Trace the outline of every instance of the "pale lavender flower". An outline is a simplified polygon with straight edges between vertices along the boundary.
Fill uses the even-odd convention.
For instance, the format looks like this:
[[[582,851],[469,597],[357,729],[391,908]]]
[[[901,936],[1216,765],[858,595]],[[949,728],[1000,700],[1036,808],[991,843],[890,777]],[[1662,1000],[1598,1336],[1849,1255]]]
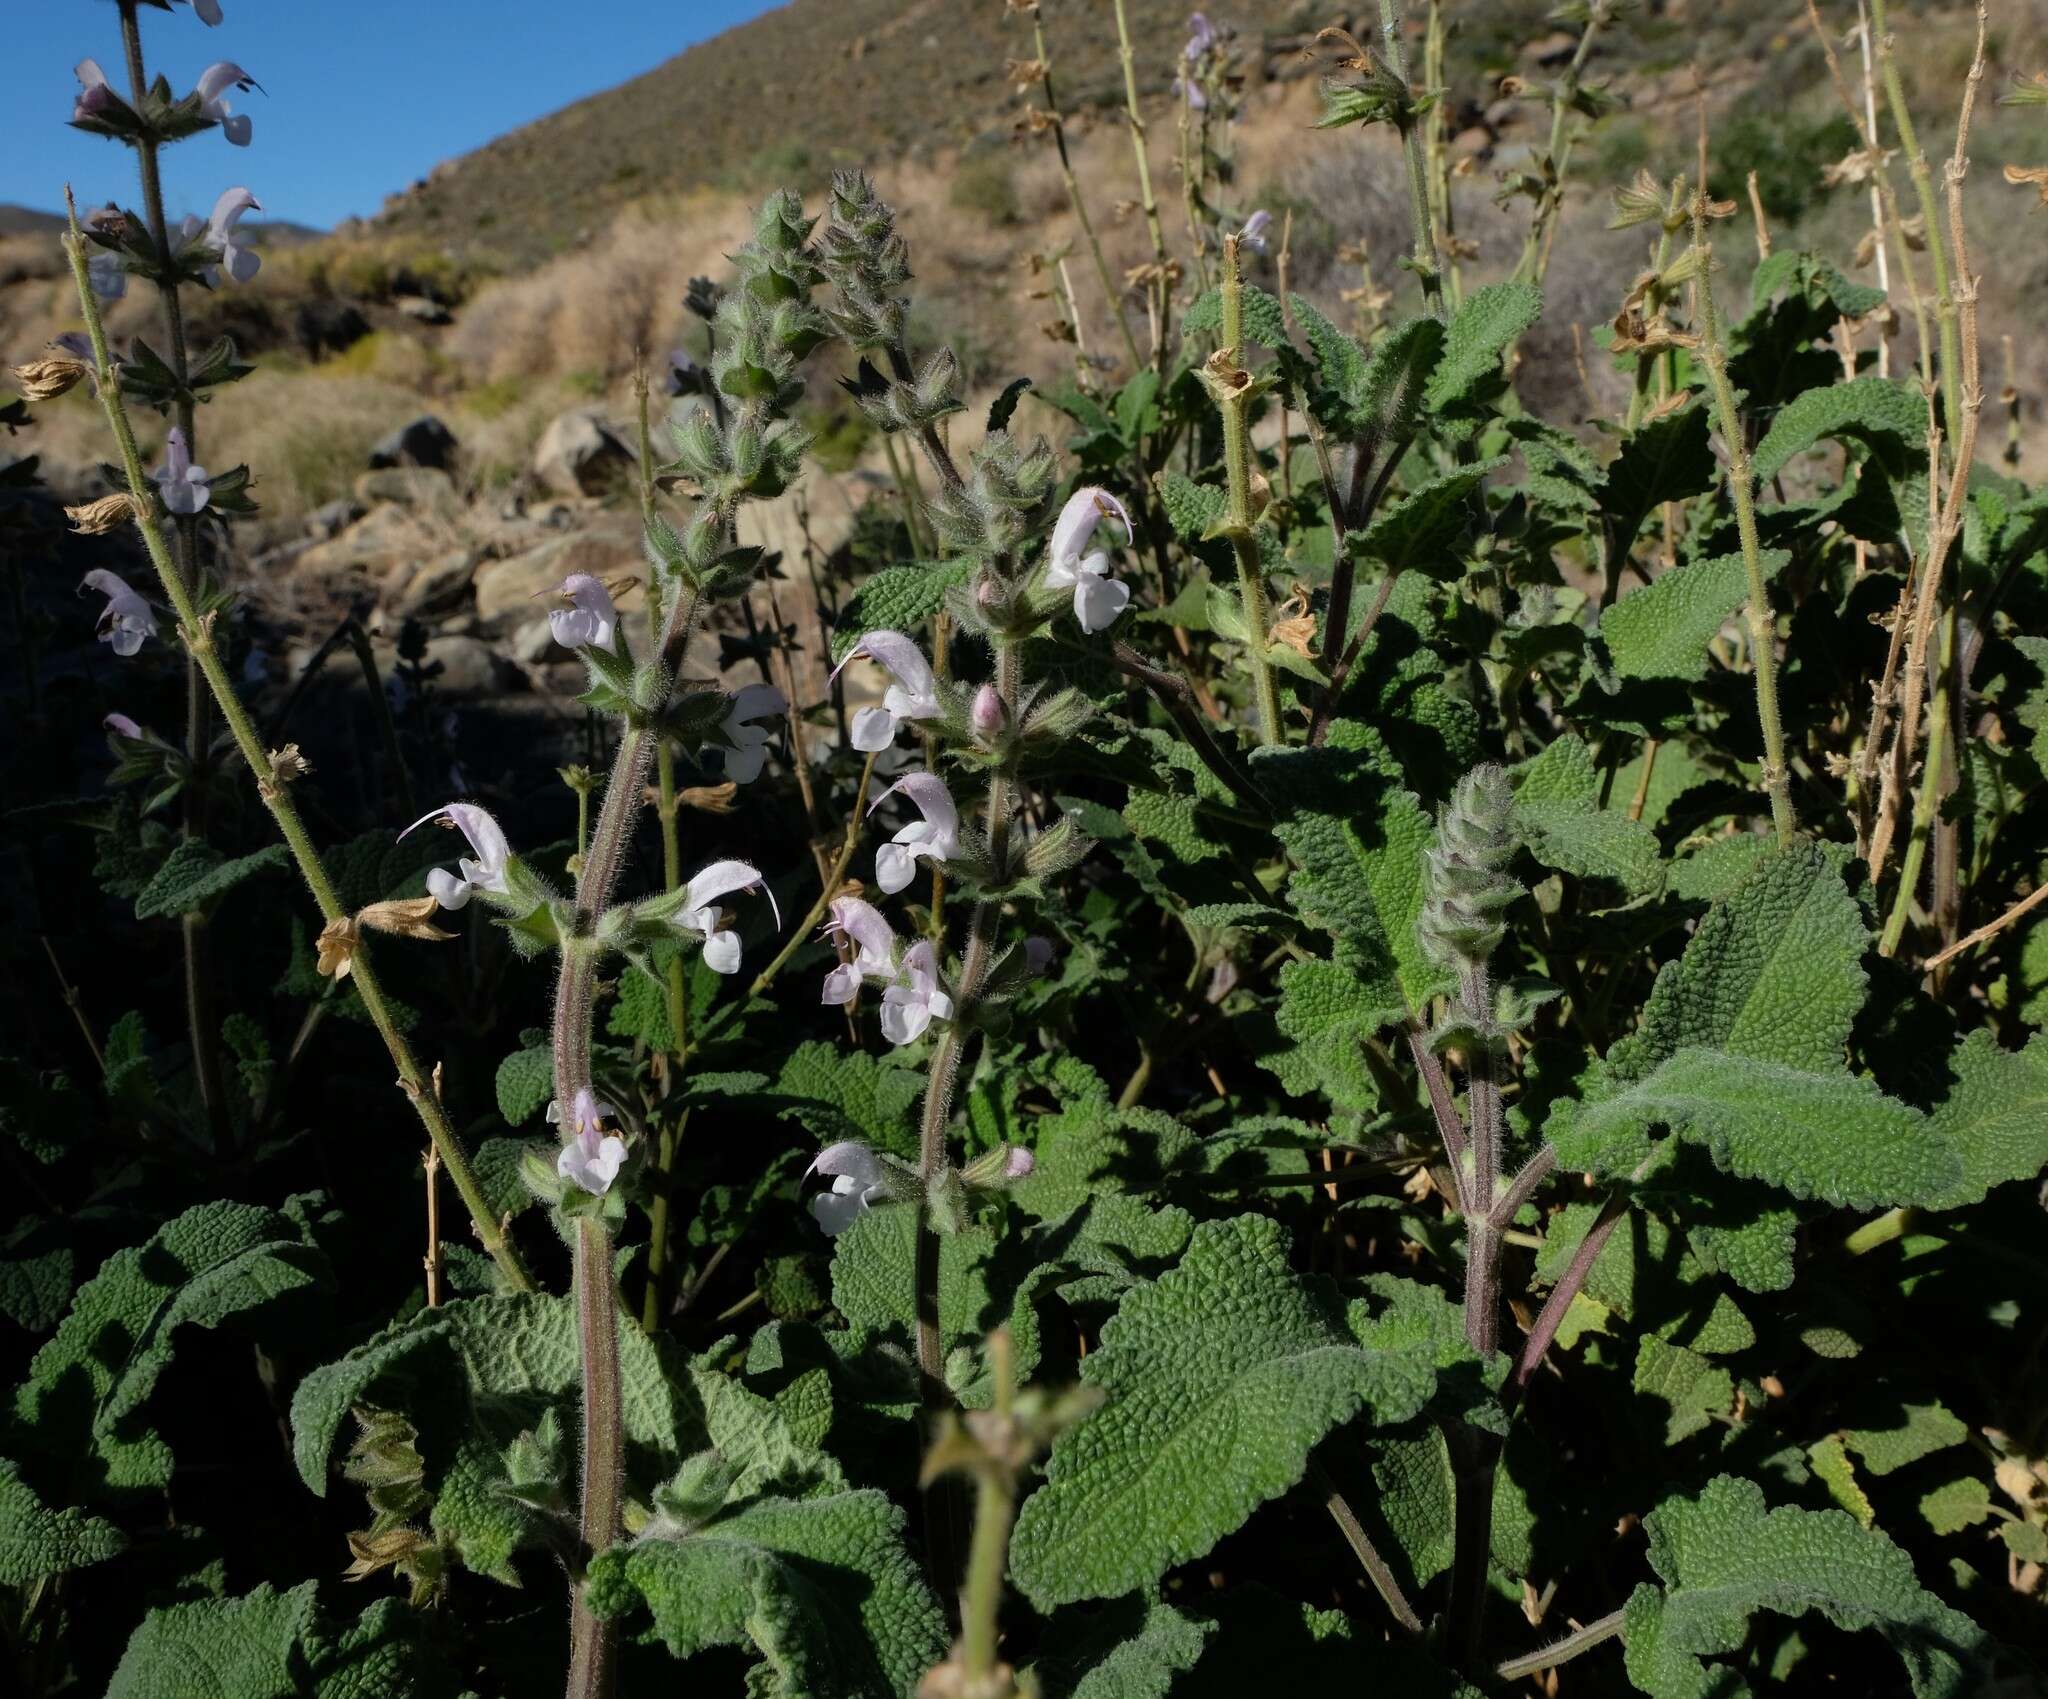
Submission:
[[[916,861],[922,856],[940,864],[958,856],[960,849],[958,811],[942,779],[932,773],[916,772],[905,776],[879,795],[869,809],[870,814],[892,795],[901,792],[918,808],[922,818],[900,829],[889,843],[879,847],[876,856],[876,882],[882,891],[891,895],[907,887],[914,877]]]
[[[1048,589],[1073,589],[1075,617],[1083,632],[1091,634],[1112,625],[1131,599],[1129,587],[1109,575],[1110,560],[1103,550],[1082,554],[1100,522],[1113,516],[1124,526],[1126,543],[1134,536],[1128,514],[1119,500],[1099,487],[1085,486],[1076,490],[1063,507],[1054,527],[1049,564],[1042,580]]]
[[[1035,1157],[1030,1150],[1020,1146],[1012,1146],[1005,1167],[1005,1177],[1014,1181],[1028,1177],[1035,1169]]]
[[[116,655],[126,658],[134,656],[147,638],[157,633],[156,619],[150,605],[119,576],[105,569],[97,569],[84,575],[80,588],[89,588],[106,597],[107,601],[97,623],[98,640],[109,644]]]
[[[689,880],[676,924],[684,930],[696,933],[702,938],[704,963],[717,973],[729,975],[737,971],[741,960],[741,943],[736,931],[719,929],[720,912],[716,900],[733,892],[760,890],[767,894],[779,931],[780,924],[779,905],[757,869],[736,859],[713,862]]]
[[[876,1202],[886,1201],[890,1195],[888,1168],[871,1148],[856,1141],[840,1141],[822,1149],[805,1173],[821,1173],[832,1178],[831,1190],[813,1196],[809,1208],[827,1236],[835,1236],[847,1229]]]
[[[604,585],[591,574],[579,573],[569,575],[553,588],[538,593],[568,603],[549,611],[549,625],[554,640],[564,648],[575,649],[587,647],[612,648],[617,626],[616,606]]]
[[[234,115],[231,105],[222,97],[230,90],[245,91],[259,86],[238,64],[223,61],[211,64],[202,73],[196,86],[201,114],[208,120],[219,124],[231,145],[247,146],[252,136],[252,121],[247,115]]]
[[[939,982],[935,948],[929,940],[920,940],[903,954],[904,981],[888,987],[883,994],[880,1022],[882,1032],[893,1045],[910,1044],[925,1032],[933,1020],[950,1019],[954,1004]]]
[[[195,12],[202,22],[209,26],[218,27],[223,21],[223,15],[219,0],[191,0]]]
[[[1184,51],[1184,58],[1191,63],[1216,46],[1217,39],[1215,31],[1203,12],[1197,11],[1190,14],[1187,26],[1191,33]]]
[[[460,878],[439,867],[428,872],[427,886],[442,908],[453,911],[465,906],[476,889],[496,894],[510,894],[508,871],[511,855],[509,843],[495,819],[480,806],[454,803],[429,813],[398,834],[401,839],[420,826],[435,821],[460,831],[469,844],[474,856],[459,858]]]
[[[91,365],[95,357],[90,337],[83,331],[64,332],[52,339],[52,346],[80,361]]]
[[[557,1175],[590,1194],[603,1196],[615,1180],[628,1152],[623,1139],[603,1132],[605,1118],[617,1118],[614,1108],[596,1099],[588,1087],[578,1090],[570,1106],[570,1137],[557,1156]],[[559,1105],[550,1104],[549,1120],[559,1122]]]
[[[1209,104],[1206,92],[1194,78],[1176,77],[1171,84],[1174,95],[1184,98],[1190,110],[1198,112],[1205,111]]]
[[[939,718],[942,712],[931,667],[912,640],[894,631],[873,631],[864,635],[831,676],[835,678],[854,658],[869,658],[885,668],[895,680],[885,693],[882,706],[859,709],[853,720],[850,739],[855,750],[875,754],[890,747],[900,722]]]
[[[208,221],[206,232],[208,243],[221,251],[221,265],[233,281],[246,284],[256,276],[261,266],[261,256],[237,239],[236,226],[243,214],[250,210],[262,210],[260,203],[246,187],[230,187],[219,197]],[[210,277],[208,282],[217,284],[217,277]]]
[[[103,717],[103,728],[111,733],[127,739],[138,740],[143,736],[141,727],[130,717],[115,711]]]
[[[1042,975],[1051,965],[1055,952],[1051,941],[1041,936],[1033,935],[1025,940],[1023,947],[1026,967],[1033,976]]]
[[[165,440],[164,465],[149,475],[157,486],[166,509],[175,514],[192,516],[207,507],[210,496],[210,481],[205,468],[192,463],[183,429],[173,426]]]
[[[735,693],[732,706],[722,723],[721,729],[733,746],[725,751],[724,769],[726,777],[740,784],[750,783],[758,777],[764,766],[770,734],[766,728],[756,722],[783,714],[789,705],[780,690],[769,684],[761,683],[744,687]]]
[[[842,897],[832,900],[824,930],[828,936],[850,938],[856,946],[855,960],[835,967],[826,977],[821,997],[822,1004],[852,1005],[864,980],[890,980],[896,976],[898,942],[886,919],[870,904],[858,897]]]
[[[1272,220],[1269,212],[1262,208],[1254,211],[1238,233],[1239,243],[1262,255],[1269,251],[1269,231]]]
[[[91,58],[85,58],[74,67],[74,74],[81,87],[75,101],[71,122],[78,123],[124,105],[98,62]]]

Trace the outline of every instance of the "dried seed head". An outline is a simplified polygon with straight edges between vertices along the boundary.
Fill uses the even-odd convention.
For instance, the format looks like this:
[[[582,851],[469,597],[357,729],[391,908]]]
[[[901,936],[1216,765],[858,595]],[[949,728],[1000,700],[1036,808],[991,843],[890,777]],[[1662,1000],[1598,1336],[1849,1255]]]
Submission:
[[[60,353],[40,356],[14,368],[14,374],[23,395],[29,401],[43,401],[57,398],[68,392],[89,374],[89,366],[65,354]]]
[[[66,507],[65,511],[75,532],[86,535],[102,535],[110,533],[135,520],[138,512],[132,497],[125,493],[116,493],[79,506]]]

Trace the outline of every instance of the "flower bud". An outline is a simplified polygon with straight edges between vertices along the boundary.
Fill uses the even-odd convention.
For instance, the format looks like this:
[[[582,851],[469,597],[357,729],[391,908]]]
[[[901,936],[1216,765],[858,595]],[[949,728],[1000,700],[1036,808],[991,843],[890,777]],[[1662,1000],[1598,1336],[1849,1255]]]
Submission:
[[[1021,1146],[1002,1144],[976,1158],[960,1171],[960,1180],[970,1190],[1002,1189],[1029,1176],[1035,1170],[1035,1159],[1031,1151]]]
[[[984,684],[975,694],[970,707],[970,726],[977,740],[986,743],[991,743],[1003,733],[1007,719],[1007,712],[1000,695],[992,684]]]

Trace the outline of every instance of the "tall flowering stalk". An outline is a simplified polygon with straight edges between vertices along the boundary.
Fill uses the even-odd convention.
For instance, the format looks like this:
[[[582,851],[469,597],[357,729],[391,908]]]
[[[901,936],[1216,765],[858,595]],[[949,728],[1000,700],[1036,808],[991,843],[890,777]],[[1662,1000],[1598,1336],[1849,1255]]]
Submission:
[[[737,547],[736,516],[745,502],[781,494],[800,467],[807,436],[788,419],[803,390],[798,364],[828,333],[807,297],[819,277],[800,200],[785,190],[765,203],[750,241],[735,257],[741,279],[718,306],[711,378],[729,406],[691,413],[673,432],[680,470],[703,492],[697,509],[679,532],[651,510],[645,519],[651,598],[659,612],[648,654],[634,656],[617,624],[581,651],[594,677],[590,700],[621,718],[622,734],[572,899],[549,904],[549,939],[561,952],[551,1040],[557,1125],[595,1161],[604,1147],[593,1112],[592,1026],[597,968],[606,955],[695,934],[720,972],[737,968],[737,937],[717,925],[719,899],[760,883],[759,873],[741,863],[719,863],[682,887],[636,904],[610,906],[662,739],[703,739],[733,708],[721,692],[679,692],[681,666],[706,599],[736,593],[751,576],[758,554]],[[595,1556],[616,1541],[621,1529],[623,1448],[611,1224],[624,1209],[603,1171],[572,1160],[563,1168],[562,1210],[572,1234],[584,1404],[581,1533],[586,1556]],[[579,1579],[572,1599],[570,1695],[593,1699],[615,1687],[615,1627],[591,1611]],[[603,1175],[599,1191],[575,1179],[572,1170]]]
[[[417,1111],[434,1150],[471,1215],[478,1237],[511,1288],[529,1291],[534,1284],[497,1214],[488,1202],[430,1078],[394,1020],[360,933],[364,923],[403,931],[409,923],[401,913],[352,916],[345,910],[290,796],[289,785],[301,769],[294,750],[266,751],[237,694],[212,636],[217,610],[203,609],[176,565],[158,516],[159,490],[145,473],[115,373],[90,276],[87,246],[73,209],[67,249],[89,336],[99,398],[116,442],[127,483],[129,511],[178,621],[179,635],[196,670],[215,701],[324,919],[322,947],[346,962],[357,993],[390,1054],[403,1089]],[[475,863],[482,882],[505,877],[506,867],[487,868],[488,853]],[[110,598],[110,615],[119,618],[117,596]],[[464,900],[472,882],[464,866]],[[115,578],[112,583],[139,603]]]
[[[968,1039],[1043,965],[1036,951],[1001,940],[1004,909],[1029,905],[1045,880],[1077,862],[1090,845],[1067,818],[1029,837],[1018,829],[1024,756],[1072,737],[1092,711],[1078,691],[1044,689],[1027,677],[1027,645],[1068,615],[1089,636],[1113,623],[1129,596],[1096,539],[1129,543],[1130,521],[1115,498],[1091,486],[1073,491],[1054,520],[1055,467],[1050,447],[992,431],[959,469],[939,432],[939,421],[960,408],[954,357],[946,350],[915,367],[905,342],[907,254],[890,211],[863,176],[844,174],[834,183],[831,220],[821,238],[820,263],[838,296],[831,317],[854,347],[882,355],[890,376],[865,359],[853,389],[868,416],[885,431],[910,433],[922,444],[942,485],[929,510],[946,553],[972,563],[965,582],[947,595],[947,610],[959,631],[979,637],[992,655],[991,677],[976,689],[937,679],[914,643],[897,632],[869,632],[856,649],[887,667],[896,681],[876,719],[856,724],[855,743],[871,748],[911,720],[928,732],[946,764],[985,783],[979,829],[965,826],[945,784],[913,779],[901,786],[923,817],[883,848],[878,870],[884,891],[896,886],[909,856],[926,855],[975,896],[958,963],[944,962],[928,942],[900,950],[885,918],[864,902],[835,904],[835,923],[860,949],[826,984],[826,1001],[845,1001],[868,979],[884,983],[884,1029],[901,1042],[936,1031],[920,1123],[919,1157],[914,1175],[881,1182],[883,1195],[917,1194],[921,1211],[915,1278],[918,1363],[930,1404],[945,1399],[943,1348],[937,1313],[938,1234],[961,1226],[964,1193],[1014,1178],[1021,1164],[951,1166],[948,1133]]]

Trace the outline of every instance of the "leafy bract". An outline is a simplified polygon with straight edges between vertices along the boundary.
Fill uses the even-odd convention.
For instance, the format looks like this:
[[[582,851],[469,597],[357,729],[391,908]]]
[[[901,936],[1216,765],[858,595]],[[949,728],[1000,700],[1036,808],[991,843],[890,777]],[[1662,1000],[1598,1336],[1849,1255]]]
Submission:
[[[1436,1382],[1427,1351],[1361,1347],[1331,1300],[1298,1279],[1286,1265],[1286,1234],[1269,1218],[1249,1216],[1199,1224],[1180,1264],[1156,1283],[1132,1289],[1082,1367],[1082,1379],[1106,1394],[1102,1408],[1055,1441],[1043,1485],[1021,1507],[1010,1558],[1015,1582],[1042,1608],[1086,1598],[1115,1596],[1155,1580],[1173,1565],[1202,1556],[1262,1503],[1293,1486],[1306,1470],[1308,1453],[1332,1428],[1368,1407],[1377,1421],[1402,1421],[1421,1410]]]
[[[1600,627],[1618,673],[1624,678],[1696,680],[1706,675],[1710,640],[1748,603],[1749,587],[1745,563],[1738,552],[1676,566],[1662,573],[1647,586],[1622,597],[1601,615]],[[1771,549],[1760,553],[1765,579],[1775,579],[1792,558],[1787,550]]]
[[[881,1492],[860,1489],[799,1498],[759,1497],[691,1526],[658,1525],[639,1538],[609,1549],[592,1564],[588,1587],[593,1610],[615,1616],[643,1601],[652,1615],[654,1634],[679,1658],[718,1645],[751,1645],[766,1661],[766,1681],[749,1689],[779,1699],[872,1699],[884,1693],[908,1696],[945,1647],[943,1620],[916,1563],[902,1545],[903,1513]]]
[[[1542,293],[1530,283],[1508,282],[1484,286],[1471,292],[1451,320],[1442,357],[1426,385],[1425,398],[1431,410],[1440,410],[1469,399],[1484,379],[1494,374],[1507,347],[1536,321],[1542,308]]]
[[[1419,421],[1424,387],[1443,349],[1445,332],[1439,320],[1425,316],[1408,320],[1378,337],[1369,356],[1354,339],[1337,329],[1313,305],[1297,294],[1288,303],[1315,353],[1329,401],[1333,403],[1323,420],[1346,441],[1373,445],[1410,436]]]
[[[217,1202],[192,1208],[164,1226],[144,1245],[115,1253],[77,1293],[63,1323],[30,1363],[28,1378],[15,1392],[14,1415],[51,1452],[75,1458],[86,1484],[113,1489],[163,1488],[170,1481],[172,1458],[167,1440],[142,1417],[143,1407],[172,1356],[176,1331],[185,1325],[210,1328],[298,1292],[326,1285],[330,1279],[323,1255],[305,1242],[300,1224],[281,1214],[251,1205]]]
[[[1515,826],[1534,858],[1543,864],[1584,878],[1612,882],[1631,898],[1653,892],[1664,883],[1664,869],[1655,832],[1640,820],[1630,819],[1625,809],[1600,806],[1600,782],[1590,751],[1577,735],[1566,733],[1515,773]]]
[[[1748,1690],[1733,1669],[1703,1660],[1743,1649],[1752,1615],[1764,1610],[1795,1618],[1813,1610],[1845,1630],[1878,1632],[1900,1656],[1916,1699],[1960,1699],[1974,1691],[1985,1638],[1975,1625],[1918,1585],[1909,1557],[1881,1533],[1863,1528],[1843,1510],[1767,1509],[1762,1489],[1751,1481],[1721,1475],[1693,1499],[1668,1499],[1645,1519],[1650,1561],[1664,1585],[1641,1584],[1628,1601],[1625,1624],[1627,1673],[1639,1690],[1658,1699],[1732,1699]]]

